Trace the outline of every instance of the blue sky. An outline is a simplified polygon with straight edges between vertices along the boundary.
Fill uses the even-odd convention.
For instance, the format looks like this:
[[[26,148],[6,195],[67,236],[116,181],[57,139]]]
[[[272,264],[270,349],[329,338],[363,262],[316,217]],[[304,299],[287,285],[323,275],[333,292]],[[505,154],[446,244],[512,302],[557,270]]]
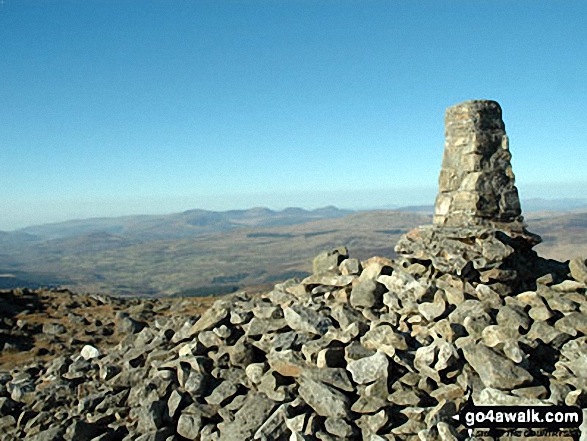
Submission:
[[[175,212],[195,208],[222,210],[255,206],[312,208],[332,204],[346,209],[434,203],[443,148],[443,120],[446,107],[468,99],[494,99],[501,103],[513,157],[513,167],[522,197],[585,197],[587,193],[585,150],[587,135],[587,4],[584,0],[546,1],[431,1],[213,0],[4,0],[0,8],[0,229],[8,230],[28,225],[84,217]]]

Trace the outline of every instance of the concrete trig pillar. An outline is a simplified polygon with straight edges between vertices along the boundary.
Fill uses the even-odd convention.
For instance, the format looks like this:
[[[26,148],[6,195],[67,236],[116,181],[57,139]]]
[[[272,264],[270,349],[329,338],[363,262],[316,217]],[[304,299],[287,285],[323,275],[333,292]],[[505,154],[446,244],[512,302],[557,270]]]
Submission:
[[[439,182],[439,192],[435,203],[434,224],[438,226],[457,227],[523,222],[518,192],[514,184],[514,176],[510,162],[511,156],[502,116],[502,110],[497,102],[486,100],[473,100],[458,104],[447,109],[445,120],[446,142]]]

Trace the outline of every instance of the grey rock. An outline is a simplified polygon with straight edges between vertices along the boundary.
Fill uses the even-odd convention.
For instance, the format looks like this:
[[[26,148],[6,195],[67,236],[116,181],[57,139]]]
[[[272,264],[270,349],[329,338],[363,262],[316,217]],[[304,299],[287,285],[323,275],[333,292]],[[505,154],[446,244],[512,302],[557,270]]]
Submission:
[[[422,303],[418,306],[418,310],[423,317],[428,321],[432,321],[438,318],[444,314],[446,310],[446,303],[440,290],[435,293],[434,302],[426,302]]]
[[[173,390],[167,402],[168,408],[168,412],[169,416],[173,419],[178,411],[181,410],[183,404],[187,401],[185,395],[181,392],[177,390]]]
[[[129,334],[134,334],[138,333],[146,327],[146,323],[138,321],[131,317],[123,317],[118,321],[117,326],[117,331],[122,334],[128,335]]]
[[[228,308],[225,307],[226,305],[217,302],[210,308],[194,323],[185,335],[187,339],[200,332],[208,330],[220,325],[228,316]],[[174,335],[174,341],[179,341],[179,336],[177,340]]]
[[[381,410],[373,415],[362,415],[357,421],[357,425],[361,428],[364,439],[372,438],[388,421],[388,417],[385,410]]]
[[[468,344],[462,348],[465,359],[479,375],[484,385],[488,387],[505,390],[518,388],[517,387],[531,382],[533,378],[524,368],[516,365],[510,360],[501,356],[493,350],[482,345]]]
[[[289,349],[284,351],[278,351],[272,350],[267,355],[267,359],[270,367],[281,375],[288,377],[298,377],[308,366],[306,362],[301,357],[298,352]]]
[[[245,439],[250,439],[253,435],[262,425],[271,414],[276,405],[273,401],[261,394],[250,393],[247,396],[247,398],[242,407],[235,413],[233,422],[217,424],[220,430],[220,435],[219,440],[226,441],[241,441]]]
[[[288,326],[295,331],[318,335],[324,335],[331,326],[333,326],[331,319],[307,307],[300,305],[293,305],[284,309],[284,317]]]
[[[177,421],[177,433],[181,436],[190,440],[196,440],[199,436],[202,425],[202,419],[199,414],[181,413]]]
[[[497,323],[507,328],[518,330],[521,328],[525,330],[529,329],[531,325],[531,321],[529,317],[523,308],[510,306],[504,306],[499,309],[496,318]]]
[[[351,285],[352,282],[358,278],[354,275],[343,275],[333,272],[321,272],[323,273],[314,274],[309,276],[302,281],[302,284],[307,285],[321,285],[327,287],[343,287]]]
[[[298,390],[300,396],[318,415],[326,417],[343,417],[347,416],[348,410],[348,399],[344,394],[325,384],[303,376],[298,379],[300,385]]]
[[[513,395],[507,393],[501,390],[493,388],[484,388],[479,394],[475,404],[481,406],[485,405],[492,406],[524,406],[547,405],[547,402],[539,399]]]
[[[358,259],[352,258],[347,258],[341,262],[339,266],[339,270],[342,275],[359,275],[362,270],[361,264]]]
[[[576,281],[587,285],[587,267],[586,260],[582,258],[573,258],[569,263],[569,267],[571,275]]]
[[[371,414],[376,412],[388,405],[389,390],[388,385],[388,378],[383,377],[366,386],[358,386],[359,397],[351,407],[351,411],[362,414],[367,413]]]
[[[284,329],[287,325],[286,319],[259,319],[254,317],[243,327],[249,337],[259,336],[263,335]]]
[[[313,273],[317,274],[337,269],[342,262],[349,257],[348,249],[343,246],[327,251],[321,252],[313,261]]]
[[[344,369],[340,368],[310,368],[303,371],[302,375],[307,378],[333,386],[339,390],[348,392],[352,392],[354,388],[349,378],[348,372]]]
[[[100,356],[101,353],[99,349],[93,346],[89,345],[85,345],[82,349],[80,354],[85,360],[89,360],[94,359]]]
[[[163,427],[165,421],[168,417],[167,412],[168,412],[167,403],[163,401],[158,400],[149,403],[145,403],[140,409],[138,414],[139,418],[137,428],[141,433],[145,433],[159,429]]]
[[[359,384],[364,384],[376,381],[377,379],[388,376],[389,361],[387,357],[383,352],[377,351],[376,353],[370,356],[351,361],[347,364],[347,369],[351,374],[354,381]]]
[[[480,301],[476,300],[469,299],[458,305],[456,309],[449,314],[449,319],[452,323],[456,323],[463,324],[465,319],[468,317],[472,318],[483,317],[488,317],[486,310],[486,306],[483,305]]]
[[[254,434],[254,439],[265,440],[269,441],[272,440],[276,441],[282,439],[288,433],[286,423],[287,409],[291,406],[287,403],[280,406],[273,412]]]
[[[383,298],[383,293],[388,290],[384,285],[374,280],[368,279],[363,280],[359,280],[353,285],[350,296],[350,303],[353,307],[358,308],[356,307],[369,308],[376,307],[382,304]]]
[[[554,327],[559,331],[574,336],[579,332],[583,334],[583,335],[587,335],[587,315],[577,312],[572,312],[565,316],[555,322]]]
[[[325,419],[325,427],[328,432],[329,433],[336,436],[340,438],[347,439],[353,434],[353,430],[351,426],[342,418],[329,417]]]
[[[413,407],[418,406],[421,400],[420,396],[413,390],[404,389],[400,389],[392,393],[388,398],[390,402],[399,406],[411,406]]]
[[[237,392],[237,386],[233,383],[229,381],[223,381],[218,385],[206,399],[209,404],[219,406],[226,400],[234,396]]]
[[[405,337],[401,334],[394,331],[392,327],[386,324],[382,324],[371,329],[361,338],[361,344],[366,348],[376,350],[378,349],[387,354],[388,356],[393,357],[396,350],[406,351],[408,348]]]
[[[47,322],[48,323],[44,323],[42,328],[42,332],[47,335],[58,335],[63,334],[67,332],[67,329],[61,323]]]

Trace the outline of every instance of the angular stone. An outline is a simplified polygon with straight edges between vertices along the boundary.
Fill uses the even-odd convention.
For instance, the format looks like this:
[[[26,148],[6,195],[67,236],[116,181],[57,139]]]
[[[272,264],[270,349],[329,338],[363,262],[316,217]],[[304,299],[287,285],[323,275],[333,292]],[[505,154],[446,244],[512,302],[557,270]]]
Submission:
[[[246,332],[247,336],[252,337],[263,335],[284,329],[287,325],[286,320],[284,319],[260,319],[253,317],[243,328]]]
[[[381,304],[382,302],[382,295],[386,290],[385,286],[374,280],[368,279],[363,280],[359,280],[355,283],[353,285],[350,297],[350,305],[356,308],[371,308]]]
[[[575,336],[579,332],[587,336],[587,315],[577,312],[573,312],[565,316],[555,322],[554,326],[558,331],[566,333],[570,335]]]
[[[93,346],[89,345],[85,345],[82,349],[80,354],[85,360],[89,360],[94,359],[99,357],[101,353],[99,349]]]
[[[241,408],[234,414],[234,421],[217,424],[221,434],[218,441],[241,441],[247,439],[251,439],[254,433],[258,430],[271,414],[276,405],[273,401],[268,398],[263,394],[250,392]]]
[[[485,328],[482,332],[483,341],[487,347],[494,347],[498,345],[506,342],[513,339],[519,338],[519,334],[511,328],[507,328],[499,325],[490,325]]]
[[[281,375],[288,377],[298,377],[304,370],[308,368],[308,364],[302,358],[297,351],[288,350],[282,351],[272,351],[267,356],[268,362],[270,367]]]
[[[300,385],[298,391],[301,398],[319,415],[325,417],[343,417],[347,416],[348,410],[348,398],[342,393],[333,388],[312,379],[303,376],[298,379]]]
[[[486,316],[486,308],[480,301],[476,300],[469,299],[458,305],[456,309],[449,314],[449,318],[450,322],[455,323],[463,324],[464,320],[468,317],[472,317],[473,318],[477,317]]]
[[[189,440],[195,440],[199,438],[200,432],[202,428],[202,417],[198,414],[182,413],[177,421],[177,433],[181,436]]]
[[[370,356],[351,361],[347,364],[347,369],[351,374],[354,381],[359,384],[364,384],[373,382],[388,375],[389,361],[386,355],[382,351],[377,351],[376,353]]]
[[[261,382],[262,377],[266,370],[265,363],[252,363],[245,368],[246,375],[253,384],[257,384]]]
[[[587,285],[587,267],[586,260],[582,258],[573,258],[569,263],[569,267],[571,275],[576,281]]]
[[[189,330],[187,333],[186,338],[189,338],[200,332],[208,330],[220,325],[222,321],[226,319],[228,315],[229,310],[222,303],[216,303],[204,313]]]
[[[371,329],[361,338],[361,343],[366,349],[380,350],[388,355],[388,356],[393,357],[396,350],[407,350],[408,347],[404,336],[394,331],[392,327],[386,324],[382,324]]]
[[[352,282],[358,278],[354,275],[343,275],[331,272],[321,272],[323,273],[314,274],[309,276],[302,281],[302,284],[307,285],[322,285],[332,287],[343,287],[351,285]]]
[[[167,402],[168,406],[168,412],[169,416],[173,419],[180,408],[181,408],[182,404],[186,402],[186,398],[183,393],[175,389],[171,394]]]
[[[313,261],[313,273],[317,274],[338,269],[338,267],[343,261],[349,257],[348,249],[343,246],[327,251],[321,252]]]
[[[396,391],[389,395],[388,400],[392,403],[399,406],[418,406],[421,399],[415,391],[411,390],[402,389]]]
[[[342,275],[359,275],[362,270],[362,266],[358,259],[352,258],[348,258],[341,262],[339,269]]]
[[[385,410],[381,410],[373,415],[364,415],[359,418],[356,423],[361,429],[363,435],[363,439],[373,438],[373,437],[388,421],[388,417]]]
[[[168,418],[167,410],[168,412],[167,403],[159,400],[148,403],[139,409],[139,419],[137,427],[140,433],[145,433],[162,428],[165,423],[165,419]]]
[[[288,396],[288,392],[285,386],[282,385],[282,381],[274,371],[270,370],[264,374],[261,380],[257,386],[257,391],[263,393],[272,400],[276,402],[284,402]]]
[[[307,378],[332,386],[340,390],[348,392],[353,392],[354,388],[349,378],[348,373],[345,369],[339,368],[317,368],[305,370],[302,375]]]
[[[481,345],[475,345],[474,343],[465,345],[462,349],[464,357],[474,370],[478,373],[481,380],[486,387],[490,387],[498,389],[510,390],[531,382],[533,378],[526,370],[521,367],[516,365],[510,360],[501,356],[491,349]]]
[[[548,391],[545,386],[531,386],[533,387],[528,387],[511,390],[512,394],[520,397],[527,398],[534,398],[543,399],[548,397]]]
[[[288,326],[295,331],[318,335],[324,335],[332,325],[331,319],[309,308],[299,305],[293,305],[290,307],[284,308],[284,317]]]
[[[50,335],[56,335],[63,334],[67,332],[67,330],[63,324],[59,323],[47,322],[49,323],[44,323],[42,329],[43,334]]]
[[[259,428],[255,433],[254,439],[267,440],[278,440],[283,438],[287,433],[286,419],[287,415],[287,410],[290,405],[288,404],[283,404],[275,410]]]
[[[537,321],[532,324],[531,328],[526,337],[531,340],[542,340],[544,343],[549,344],[554,340],[561,335],[561,332],[553,327],[544,322]]]
[[[423,303],[418,306],[418,310],[423,317],[428,321],[432,321],[438,318],[444,314],[446,310],[446,302],[442,296],[441,291],[436,291],[433,302],[427,302]]]
[[[510,306],[504,306],[500,308],[496,317],[496,320],[498,324],[507,328],[514,329],[517,331],[521,328],[526,330],[529,329],[531,321],[528,315],[522,308]]]
[[[237,386],[233,383],[229,381],[224,381],[213,390],[210,396],[206,397],[206,401],[211,405],[220,406],[223,402],[232,397],[237,393]]]
[[[494,291],[487,285],[479,284],[475,289],[478,298],[482,302],[490,307],[494,309],[499,309],[502,305],[502,299],[499,294]]]
[[[479,394],[475,404],[482,406],[532,406],[549,404],[547,402],[536,398],[532,398],[525,396],[519,396],[511,395],[501,390],[493,388],[484,388]]]
[[[340,438],[347,439],[352,435],[353,431],[352,427],[342,418],[338,418],[328,417],[325,421],[325,427],[328,432],[329,433],[336,436]]]
[[[459,385],[455,384],[450,384],[441,387],[431,392],[429,395],[439,401],[444,400],[455,400],[459,398],[464,396],[465,392]]]

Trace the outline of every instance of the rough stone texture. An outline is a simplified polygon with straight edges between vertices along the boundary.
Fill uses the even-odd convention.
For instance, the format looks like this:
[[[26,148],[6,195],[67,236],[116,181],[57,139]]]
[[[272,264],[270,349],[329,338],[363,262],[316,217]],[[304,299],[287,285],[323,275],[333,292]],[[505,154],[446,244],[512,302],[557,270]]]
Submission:
[[[475,225],[485,225],[489,222],[522,222],[520,203],[510,162],[511,156],[502,116],[502,109],[496,101],[473,100],[458,104],[447,110],[445,120],[446,143],[439,181],[439,193],[436,201],[434,219],[434,225],[460,227]]]

